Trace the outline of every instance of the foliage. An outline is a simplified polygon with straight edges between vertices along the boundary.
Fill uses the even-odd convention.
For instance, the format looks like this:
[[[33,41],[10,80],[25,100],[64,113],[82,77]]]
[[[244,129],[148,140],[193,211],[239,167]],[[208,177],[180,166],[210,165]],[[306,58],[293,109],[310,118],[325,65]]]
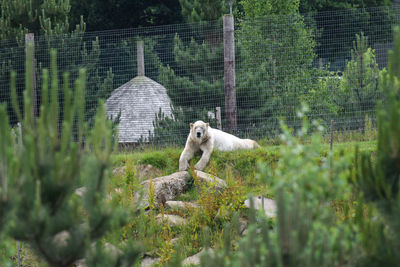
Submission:
[[[181,23],[183,21],[181,13],[179,0],[165,1],[149,0],[141,1],[119,0],[109,0],[105,1],[91,0],[84,1],[76,0],[70,0],[71,6],[70,18],[72,23],[78,23],[81,15],[82,15],[87,23],[87,31],[93,31],[110,30],[128,28],[135,28],[147,26],[165,25]],[[114,12],[109,12],[111,7]]]
[[[228,0],[197,0],[192,1],[188,0],[179,0],[182,10],[182,15],[187,21],[191,23],[196,22],[213,21],[220,20],[223,14],[227,14],[229,9],[228,8]]]
[[[88,120],[92,120],[97,106],[98,98],[107,96],[113,88],[113,75],[112,70],[108,68],[103,71],[99,68],[100,62],[100,46],[97,38],[88,43],[83,40],[83,34],[86,29],[86,25],[81,17],[74,29],[69,24],[70,5],[69,1],[58,1],[44,0],[38,1],[17,0],[15,1],[3,1],[1,5],[2,13],[0,24],[1,39],[0,50],[0,73],[1,87],[0,101],[7,102],[10,121],[13,124],[17,123],[16,115],[11,108],[11,99],[8,84],[4,83],[10,79],[10,69],[17,71],[19,75],[23,76],[23,58],[25,54],[25,33],[35,33],[35,57],[36,61],[34,65],[37,81],[34,100],[38,106],[40,102],[42,70],[50,67],[49,53],[51,49],[57,49],[59,57],[58,61],[61,72],[70,72],[70,78],[68,82],[72,82],[78,78],[79,72],[79,67],[85,67],[87,71],[86,109]],[[22,98],[23,85],[22,81],[17,80],[17,93]],[[60,100],[62,105],[63,97],[60,92]]]
[[[173,53],[176,64],[174,70],[171,66],[161,67],[159,79],[161,84],[168,88],[168,93],[175,107],[193,108],[195,113],[199,109],[205,108],[213,111],[217,106],[223,106],[223,69],[217,66],[222,66],[220,61],[223,57],[223,46],[219,45],[213,48],[212,45],[206,42],[197,42],[192,38],[187,44],[182,41],[177,34],[174,39],[174,48]],[[201,99],[208,99],[207,103]],[[210,95],[214,95],[212,99],[209,98]]]
[[[11,86],[13,107],[21,124],[21,134],[12,136],[2,104],[1,111],[2,134],[6,137],[1,139],[0,164],[6,167],[1,175],[3,200],[10,209],[6,214],[5,233],[14,239],[27,242],[34,251],[51,266],[70,266],[79,259],[85,258],[89,266],[99,266],[100,261],[104,266],[117,265],[130,266],[136,259],[137,252],[131,245],[126,246],[128,253],[113,255],[105,249],[100,240],[108,231],[125,223],[126,215],[122,210],[111,206],[104,196],[104,192],[108,176],[109,158],[113,148],[111,122],[106,120],[105,107],[101,102],[95,117],[93,129],[89,131],[84,119],[85,70],[81,70],[73,92],[68,87],[68,73],[64,74],[63,92],[64,96],[63,113],[60,112],[60,104],[58,99],[59,85],[55,51],[51,52],[51,79],[49,79],[47,69],[43,71],[43,89],[39,117],[35,117],[33,111],[33,99],[32,60],[27,60],[25,86],[23,105],[23,114],[19,109],[15,85],[15,73],[12,74]],[[31,59],[33,51],[30,45],[28,52]],[[81,197],[76,193],[78,188],[81,193]]]
[[[311,138],[310,144],[303,145],[304,138],[308,141],[309,124],[307,120],[303,118],[303,125],[298,133],[299,139],[295,138],[290,130],[286,125],[282,124],[283,133],[282,138],[285,145],[281,146],[281,156],[275,168],[271,169],[268,165],[261,164],[259,178],[273,187],[277,208],[276,227],[271,231],[269,221],[262,216],[258,220],[253,211],[248,214],[253,223],[245,237],[240,241],[236,252],[230,249],[231,243],[227,242],[222,250],[218,250],[214,255],[209,255],[202,259],[202,266],[212,266],[216,264],[220,266],[334,266],[352,263],[358,246],[355,228],[338,220],[330,206],[331,201],[337,199],[348,199],[350,191],[347,179],[350,173],[349,168],[350,161],[345,155],[341,154],[334,157],[330,152],[327,156],[322,156],[321,138],[320,134],[314,134]]]
[[[351,50],[352,58],[347,63],[342,76],[337,73],[330,72],[326,76],[319,79],[319,84],[318,88],[312,90],[308,96],[309,103],[313,108],[317,114],[325,114],[322,118],[328,123],[330,118],[335,121],[335,129],[343,131],[346,130],[360,130],[364,131],[366,122],[364,117],[375,118],[376,103],[383,98],[382,90],[379,83],[380,77],[384,71],[380,71],[376,62],[374,50],[368,47],[368,38],[361,33],[361,35],[356,35],[356,39],[353,43],[353,49]]]
[[[400,203],[399,185],[400,169],[399,171],[400,157],[399,121],[400,115],[399,81],[400,49],[400,28],[395,26],[394,33],[394,49],[389,54],[389,64],[388,71],[383,73],[381,80],[381,85],[387,96],[387,101],[384,105],[380,105],[377,118],[378,122],[378,141],[375,161],[370,155],[358,152],[356,156],[355,184],[363,195],[365,200],[373,204],[378,210],[380,216],[376,221],[370,222],[359,221],[362,231],[363,243],[366,253],[362,260],[363,263],[372,266],[384,265],[389,266],[395,266],[400,259],[397,252],[400,247],[400,219],[399,215]]]
[[[363,0],[341,1],[337,1],[331,0],[333,1],[321,0],[301,0],[299,8],[301,12],[323,11],[340,10],[354,8],[365,8],[369,7],[388,6],[392,5],[392,1],[388,0],[366,0],[368,1]]]
[[[266,0],[262,1],[252,0],[240,0],[239,3],[242,7],[246,17],[249,18],[254,18],[272,15],[286,15],[296,13],[299,9],[299,5],[300,1],[298,0],[283,1],[279,0]]]
[[[305,15],[308,24],[315,25],[320,29],[319,33],[316,37],[316,41],[319,45],[315,51],[320,59],[320,63],[333,71],[343,70],[347,61],[351,56],[349,52],[353,45],[350,37],[363,32],[367,36],[374,37],[372,47],[390,41],[392,34],[392,25],[396,23],[396,9],[392,7],[392,1],[385,0],[359,1],[312,1],[304,0],[300,2],[300,11]],[[340,43],[340,49],[338,49],[337,43]]]
[[[341,117],[344,117],[344,113],[354,114],[356,116],[350,120],[355,127],[360,127],[360,124],[363,125],[363,117],[367,114],[373,117],[377,102],[381,97],[381,91],[379,85],[379,74],[380,72],[376,63],[374,53],[372,49],[368,47],[367,37],[362,34],[360,35],[356,35],[356,40],[354,43],[354,47],[351,51],[352,55],[352,60],[347,63],[343,75],[341,82],[337,101],[339,104],[340,110],[339,112]]]
[[[68,0],[55,1],[47,0],[36,0],[32,1],[24,0],[18,0],[14,1],[2,1],[1,7],[0,30],[0,40],[15,39],[20,42],[24,42],[25,33],[33,33],[37,35],[42,34],[47,36],[64,34],[65,33],[70,32],[69,17],[70,9],[70,4]],[[86,29],[81,17],[77,22],[76,29],[72,31],[75,33],[81,33]]]
[[[320,74],[320,70],[316,69],[313,65],[316,56],[314,52],[315,46],[313,31],[305,24],[302,16],[298,12],[298,1],[259,1],[245,0],[240,2],[243,7],[244,15],[237,36],[240,51],[239,60],[241,65],[237,73],[238,126],[245,129],[255,125],[261,129],[265,124],[270,129],[278,130],[280,118],[284,117],[291,127],[296,119],[295,112],[300,106],[300,97],[305,95],[314,88],[314,82]]]

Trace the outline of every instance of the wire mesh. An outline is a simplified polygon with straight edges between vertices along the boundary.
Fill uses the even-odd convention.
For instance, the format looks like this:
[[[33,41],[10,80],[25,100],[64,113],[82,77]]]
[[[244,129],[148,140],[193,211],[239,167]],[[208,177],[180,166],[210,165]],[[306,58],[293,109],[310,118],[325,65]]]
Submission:
[[[366,9],[354,9],[316,13],[273,16],[251,20],[235,19],[235,66],[237,126],[233,131],[237,136],[258,139],[276,137],[280,132],[279,122],[283,119],[290,127],[299,128],[302,120],[297,116],[303,102],[309,106],[308,116],[312,120],[316,119],[328,128],[332,119],[338,132],[365,131],[368,116],[374,125],[377,102],[385,99],[379,81],[379,76],[387,65],[387,53],[392,45],[392,28],[397,22],[397,8],[379,7]],[[189,123],[198,120],[209,121],[214,128],[217,124],[215,110],[221,106],[222,128],[227,124],[225,112],[223,19],[204,23],[171,25],[54,36],[35,36],[35,63],[37,98],[40,99],[41,86],[43,69],[50,67],[49,51],[53,48],[57,50],[57,64],[61,82],[62,73],[69,72],[70,84],[76,79],[80,68],[85,68],[87,73],[86,100],[86,120],[90,123],[100,99],[105,99],[109,117],[119,123],[119,141],[121,145],[152,144],[184,144],[189,130]],[[10,70],[17,71],[17,90],[21,100],[24,86],[25,42],[8,40],[0,42],[0,101],[7,103],[11,123],[16,124],[17,120],[11,107],[10,94]],[[137,43],[140,39],[144,42],[144,55],[145,77],[137,77]]]

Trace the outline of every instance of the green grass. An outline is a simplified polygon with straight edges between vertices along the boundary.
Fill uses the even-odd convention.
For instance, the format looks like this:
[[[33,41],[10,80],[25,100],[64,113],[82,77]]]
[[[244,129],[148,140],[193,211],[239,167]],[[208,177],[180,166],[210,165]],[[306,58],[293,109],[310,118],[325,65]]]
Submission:
[[[128,237],[143,241],[146,251],[153,251],[155,255],[159,255],[166,261],[171,259],[167,256],[177,249],[167,243],[173,238],[179,237],[179,250],[182,257],[190,256],[199,251],[203,245],[205,239],[203,230],[206,228],[210,229],[208,238],[213,246],[218,247],[222,242],[222,231],[224,223],[228,222],[232,216],[232,208],[228,208],[230,202],[240,201],[240,196],[247,196],[247,194],[272,196],[270,189],[259,181],[257,176],[259,164],[266,164],[273,169],[281,155],[281,147],[277,145],[265,145],[256,150],[242,150],[231,152],[222,152],[214,151],[208,166],[203,170],[229,182],[231,192],[223,196],[199,193],[193,185],[186,193],[179,196],[176,200],[209,203],[213,203],[220,207],[224,206],[229,211],[227,217],[217,219],[206,217],[217,212],[211,207],[203,208],[199,211],[181,212],[174,210],[154,210],[134,216],[125,234]],[[132,168],[136,165],[149,164],[159,169],[164,176],[178,171],[178,160],[183,148],[146,149],[142,151],[133,151],[129,153],[113,154],[112,159],[113,167],[125,166]],[[373,153],[376,147],[376,141],[361,141],[357,142],[333,143],[333,154],[345,153],[353,156],[356,147],[367,153]],[[157,225],[154,218],[160,212],[176,214],[186,217],[190,221],[183,227],[169,227]],[[113,184],[126,187],[127,191],[121,199],[121,203],[130,203],[123,199],[132,195],[133,191],[137,190],[139,182],[133,172],[128,179],[129,173],[124,177],[113,177]],[[330,149],[329,143],[323,143],[323,156],[327,155]],[[196,155],[190,162],[192,166],[199,160],[200,155]],[[237,212],[244,214],[240,207]]]
[[[112,195],[114,205],[122,206],[132,211],[127,225],[123,228],[110,233],[106,241],[116,244],[126,239],[136,240],[140,242],[144,251],[149,252],[154,256],[160,256],[164,262],[170,261],[174,252],[179,251],[182,258],[196,254],[204,245],[206,239],[214,247],[219,247],[223,242],[223,227],[225,223],[230,221],[235,210],[245,216],[245,211],[237,203],[241,201],[243,196],[250,194],[257,195],[263,194],[268,197],[274,196],[268,187],[262,184],[257,177],[258,169],[258,164],[266,164],[273,169],[281,156],[280,145],[264,145],[256,150],[243,150],[231,152],[222,152],[214,151],[208,165],[204,171],[212,174],[227,181],[229,187],[227,194],[222,195],[212,194],[202,194],[193,186],[185,193],[179,196],[176,200],[207,203],[211,203],[228,212],[222,217],[206,217],[218,213],[212,205],[206,208],[182,212],[176,210],[160,209],[136,212],[133,195],[140,187],[140,181],[136,176],[135,167],[144,164],[149,164],[160,170],[162,175],[168,175],[178,170],[178,161],[183,148],[146,149],[142,151],[136,151],[112,154],[112,168],[126,166],[126,173],[122,175],[112,175],[107,191]],[[333,154],[343,152],[354,156],[355,147],[367,153],[373,153],[376,148],[376,141],[362,141],[358,142],[333,143]],[[187,219],[188,223],[182,227],[169,227],[155,222],[156,215],[163,212],[180,215]],[[39,266],[38,262],[28,252],[25,259],[27,266]],[[323,156],[327,155],[329,149],[329,143],[323,143]],[[171,245],[170,240],[179,237],[178,245]],[[198,154],[191,162],[192,166],[200,159]],[[115,193],[115,188],[120,189],[119,193]],[[230,203],[236,203],[234,207],[228,205]],[[208,228],[207,235],[203,230]],[[335,209],[341,208],[337,204]],[[236,239],[240,237],[236,234]]]

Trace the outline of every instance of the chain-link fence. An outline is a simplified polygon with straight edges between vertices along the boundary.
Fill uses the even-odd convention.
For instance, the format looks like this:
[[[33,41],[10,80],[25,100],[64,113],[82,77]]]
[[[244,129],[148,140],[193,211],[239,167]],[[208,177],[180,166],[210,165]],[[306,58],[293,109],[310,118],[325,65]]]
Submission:
[[[378,80],[387,64],[387,53],[392,43],[392,28],[397,22],[397,8],[379,7],[367,9],[356,9],[308,14],[293,14],[289,16],[273,16],[251,20],[235,18],[234,42],[235,62],[228,62],[224,53],[224,30],[222,20],[192,24],[171,25],[147,28],[129,29],[60,36],[35,36],[35,57],[36,97],[39,105],[43,69],[50,66],[49,48],[57,48],[57,64],[62,84],[61,73],[69,72],[70,85],[76,79],[80,68],[86,68],[87,74],[86,99],[86,119],[90,123],[99,99],[105,99],[109,117],[119,122],[119,140],[121,144],[135,144],[145,142],[161,144],[183,144],[189,131],[189,123],[198,120],[209,121],[214,128],[220,123],[223,129],[244,137],[259,139],[277,136],[280,131],[279,120],[284,119],[289,126],[296,128],[301,124],[297,114],[303,102],[309,106],[308,116],[312,119],[319,119],[328,129],[332,119],[335,125],[335,131],[364,131],[368,116],[374,124],[376,105],[384,96]],[[24,87],[25,40],[0,42],[0,101],[8,103],[11,124],[17,123],[10,101],[10,70],[17,71],[17,87],[20,98]],[[226,125],[232,125],[226,115],[226,101],[227,79],[234,84],[236,99],[233,107],[235,111],[233,128],[227,129]],[[234,81],[224,75],[224,67],[235,65]],[[144,46],[143,53],[137,47],[138,41],[143,41]],[[144,58],[144,71],[138,66]]]

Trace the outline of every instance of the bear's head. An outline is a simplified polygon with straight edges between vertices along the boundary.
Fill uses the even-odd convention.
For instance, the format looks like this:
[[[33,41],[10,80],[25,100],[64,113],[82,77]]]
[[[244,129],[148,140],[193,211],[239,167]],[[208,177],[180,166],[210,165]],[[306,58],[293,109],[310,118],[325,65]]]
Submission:
[[[192,140],[201,143],[208,138],[208,133],[209,123],[206,123],[202,121],[197,121],[194,123],[190,123],[190,132]]]

